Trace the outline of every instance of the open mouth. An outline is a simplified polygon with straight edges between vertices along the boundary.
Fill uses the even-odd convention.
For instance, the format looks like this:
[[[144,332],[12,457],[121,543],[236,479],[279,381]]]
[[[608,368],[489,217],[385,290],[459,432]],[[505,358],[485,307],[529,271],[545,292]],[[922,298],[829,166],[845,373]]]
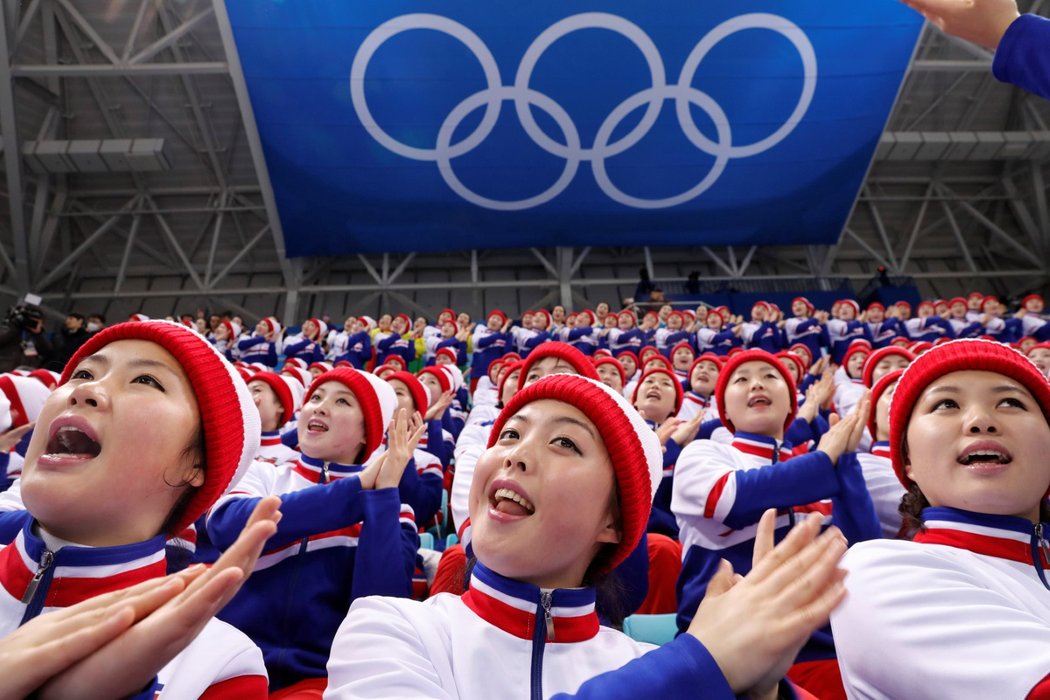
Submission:
[[[764,396],[755,396],[750,398],[747,404],[749,408],[756,407],[762,407],[771,406],[771,401],[768,397]]]
[[[645,393],[645,399],[655,400],[659,401],[662,397],[662,393],[657,390],[651,390]]]
[[[511,489],[506,487],[496,489],[490,498],[490,506],[495,510],[506,515],[523,516],[527,516],[532,515],[535,511],[534,505],[522,495]]]
[[[969,466],[982,464],[989,465],[1004,465],[1012,462],[1012,454],[1004,448],[996,446],[978,445],[967,449],[957,458],[957,462],[965,466]]]
[[[321,421],[313,419],[308,422],[307,427],[308,431],[313,432],[327,432],[329,429],[328,425]]]
[[[88,459],[96,457],[101,453],[101,445],[92,437],[76,427],[66,425],[56,430],[49,440],[47,446],[47,454],[57,456],[69,456]]]

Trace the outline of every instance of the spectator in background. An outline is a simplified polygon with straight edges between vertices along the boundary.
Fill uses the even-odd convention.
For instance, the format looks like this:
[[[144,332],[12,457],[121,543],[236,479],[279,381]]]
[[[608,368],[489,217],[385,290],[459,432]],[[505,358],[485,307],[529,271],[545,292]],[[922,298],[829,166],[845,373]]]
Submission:
[[[995,50],[992,72],[998,80],[1015,85],[1050,100],[1050,20],[1033,14],[1020,14],[1015,0],[902,0],[905,4],[919,12],[929,21],[947,33]]]
[[[86,331],[90,334],[96,333],[106,327],[106,320],[104,315],[100,313],[88,315],[86,325]]]
[[[651,280],[647,269],[643,267],[639,269],[639,281],[636,286],[634,299],[639,302],[645,302],[655,287]]]
[[[52,352],[44,365],[45,369],[61,372],[71,357],[91,336],[86,327],[85,317],[81,313],[71,312],[66,316],[63,329],[54,335],[51,342]]]

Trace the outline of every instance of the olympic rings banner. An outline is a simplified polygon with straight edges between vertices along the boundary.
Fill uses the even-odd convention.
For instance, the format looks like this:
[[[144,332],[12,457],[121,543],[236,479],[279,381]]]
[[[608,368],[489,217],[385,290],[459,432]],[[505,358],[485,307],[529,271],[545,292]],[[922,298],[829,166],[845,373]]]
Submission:
[[[893,105],[922,25],[918,16],[895,0],[652,0],[627,2],[460,0],[228,0],[228,8],[283,226],[288,256],[563,245],[833,244],[838,240]]]

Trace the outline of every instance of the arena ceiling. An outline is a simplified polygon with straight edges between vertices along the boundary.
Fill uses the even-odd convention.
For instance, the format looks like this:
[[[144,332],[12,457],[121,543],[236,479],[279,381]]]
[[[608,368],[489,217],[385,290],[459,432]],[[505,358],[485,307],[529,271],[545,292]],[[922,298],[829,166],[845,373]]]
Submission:
[[[1050,277],[1050,212],[1047,205],[1050,151],[1050,104],[991,77],[991,54],[926,27],[867,179],[838,246],[708,248],[565,248],[288,259],[223,0],[3,0],[1,48],[10,60],[0,63],[0,133],[4,148],[0,189],[0,293],[11,301],[28,291],[42,295],[49,311],[103,310],[113,319],[138,310],[156,316],[198,308],[228,308],[252,318],[265,314],[361,313],[396,307],[429,313],[448,305],[476,310],[495,305],[516,309],[566,300],[577,305],[631,296],[640,266],[670,286],[697,270],[702,280],[755,289],[768,286],[809,288],[847,278],[859,287],[882,265],[891,276],[914,277],[924,295],[945,296],[975,288],[1009,297],[1045,287]],[[49,142],[95,140],[112,145],[113,157],[54,152]],[[1020,0],[1023,11],[1050,15],[1047,0]]]

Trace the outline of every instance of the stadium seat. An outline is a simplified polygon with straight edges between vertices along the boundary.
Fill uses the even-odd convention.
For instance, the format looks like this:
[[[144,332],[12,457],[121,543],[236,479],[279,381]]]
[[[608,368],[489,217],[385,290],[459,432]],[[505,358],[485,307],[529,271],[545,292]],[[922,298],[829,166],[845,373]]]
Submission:
[[[624,620],[623,632],[635,640],[652,644],[661,645],[673,640],[677,633],[676,616],[673,612],[666,614],[638,614],[629,616]]]

